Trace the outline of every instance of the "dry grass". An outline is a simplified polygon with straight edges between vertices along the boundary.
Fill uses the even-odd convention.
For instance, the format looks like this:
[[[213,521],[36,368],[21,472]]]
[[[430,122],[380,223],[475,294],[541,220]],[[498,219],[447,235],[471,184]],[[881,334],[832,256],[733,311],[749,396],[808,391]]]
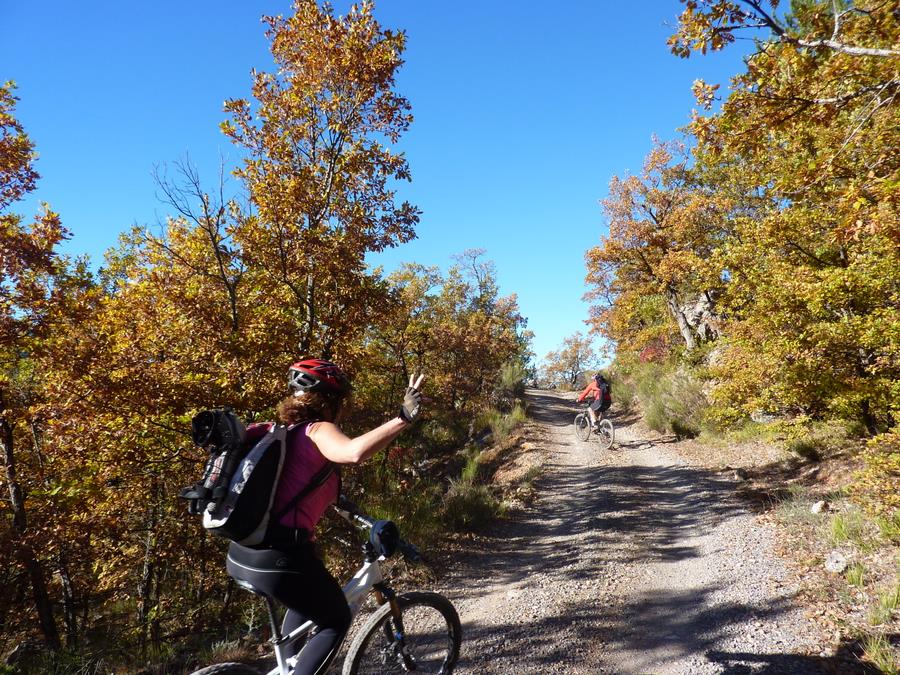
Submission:
[[[900,664],[900,649],[891,643],[890,636],[900,633],[900,615],[897,610],[900,600],[900,549],[894,540],[884,537],[875,522],[837,492],[833,493],[829,511],[817,514],[810,513],[811,506],[821,495],[812,490],[797,486],[777,506],[772,514],[781,531],[781,553],[799,573],[803,584],[803,598],[824,625],[846,640],[862,642],[866,658],[888,672],[883,666],[892,660]],[[824,568],[824,561],[831,551],[839,551],[850,563],[841,575],[830,572]]]
[[[900,645],[895,644],[900,625],[900,516],[869,515],[851,501],[852,488],[862,466],[860,451],[864,442],[831,430],[813,429],[810,434],[793,437],[758,428],[735,434],[712,437],[708,435],[675,444],[674,448],[693,465],[717,470],[736,481],[737,491],[765,518],[779,527],[779,551],[801,579],[802,599],[810,616],[835,638],[835,648],[854,644],[867,661],[887,673],[897,673],[900,662]],[[847,558],[848,566],[841,574],[826,571],[824,561],[835,549]],[[819,500],[829,504],[823,513],[811,513],[811,506]]]

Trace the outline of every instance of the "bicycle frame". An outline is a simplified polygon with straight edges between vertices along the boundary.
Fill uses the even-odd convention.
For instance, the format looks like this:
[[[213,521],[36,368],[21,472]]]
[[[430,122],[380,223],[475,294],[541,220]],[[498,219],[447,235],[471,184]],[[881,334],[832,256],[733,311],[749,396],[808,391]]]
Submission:
[[[590,404],[588,404],[576,415],[576,419],[579,415],[583,415],[586,419],[591,420],[590,413]],[[595,411],[596,419],[596,424],[606,418],[603,411]],[[590,430],[590,434],[595,433],[593,423],[589,424]]]
[[[366,559],[361,567],[343,587],[343,592],[349,606],[352,618],[357,615],[368,593],[373,590],[379,605],[392,601],[393,593],[384,582],[381,567],[383,557],[373,558],[368,544],[364,547]],[[270,641],[273,646],[278,666],[265,675],[291,675],[296,664],[296,655],[289,658],[286,654],[289,646],[295,641],[311,631],[316,626],[311,620],[306,622],[286,635],[282,635],[276,620],[275,603],[271,597],[263,596],[267,604],[272,632],[272,637]],[[338,509],[338,513],[349,522],[355,519],[365,523],[370,522],[359,514],[349,514]],[[252,591],[252,587],[236,579],[237,585]]]
[[[598,422],[605,418],[605,411],[595,411],[596,418]],[[586,415],[590,418],[590,411],[589,413],[591,403],[589,403],[582,409],[582,413]]]

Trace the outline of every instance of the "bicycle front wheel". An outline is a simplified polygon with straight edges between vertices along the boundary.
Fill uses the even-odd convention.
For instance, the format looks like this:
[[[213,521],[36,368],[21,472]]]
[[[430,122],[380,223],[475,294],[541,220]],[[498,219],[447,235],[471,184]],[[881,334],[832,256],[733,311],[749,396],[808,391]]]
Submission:
[[[587,441],[591,433],[591,423],[588,415],[584,413],[576,415],[574,423],[576,436],[580,441]]]
[[[608,418],[600,421],[597,433],[601,448],[605,450],[611,448],[614,442],[614,428],[612,422]]]
[[[343,675],[414,672],[448,674],[452,672],[459,655],[461,640],[461,624],[457,613],[449,599],[435,593],[412,592],[398,596],[397,601],[402,615],[399,621],[392,616],[389,602],[376,610],[353,640],[344,663]]]

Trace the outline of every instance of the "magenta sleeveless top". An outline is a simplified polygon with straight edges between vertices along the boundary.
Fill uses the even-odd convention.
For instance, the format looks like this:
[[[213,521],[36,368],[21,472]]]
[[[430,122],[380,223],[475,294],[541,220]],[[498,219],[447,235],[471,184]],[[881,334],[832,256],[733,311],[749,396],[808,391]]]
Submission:
[[[288,505],[292,498],[299,493],[328,461],[321,453],[308,435],[309,424],[304,424],[289,431],[286,454],[280,479],[276,491],[272,512],[277,513]],[[323,484],[304,497],[295,507],[281,518],[280,524],[287,527],[305,529],[311,534],[327,508],[337,500],[340,487],[339,467],[336,466],[333,472]]]

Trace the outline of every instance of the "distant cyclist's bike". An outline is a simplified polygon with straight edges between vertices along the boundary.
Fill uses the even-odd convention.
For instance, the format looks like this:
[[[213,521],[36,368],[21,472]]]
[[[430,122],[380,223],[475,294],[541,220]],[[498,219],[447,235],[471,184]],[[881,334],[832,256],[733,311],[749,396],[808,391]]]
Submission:
[[[343,665],[343,675],[417,672],[445,675],[452,673],[458,657],[461,643],[461,627],[459,617],[452,603],[445,596],[429,592],[394,593],[382,576],[380,563],[399,549],[406,559],[418,559],[417,549],[398,538],[395,550],[385,550],[385,539],[376,535],[386,521],[378,521],[361,513],[353,503],[342,498],[335,508],[344,519],[371,534],[363,546],[365,562],[343,589],[353,616],[357,614],[367,594],[371,589],[379,606],[352,640]],[[243,580],[235,578],[237,585],[262,596],[267,605],[277,666],[266,675],[292,675],[297,657],[290,657],[299,641],[306,638],[315,627],[310,620],[287,635],[282,635],[276,617],[274,600]],[[203,668],[192,675],[259,675],[259,671],[242,663],[222,663]]]
[[[577,438],[582,441],[587,441],[593,432],[597,438],[601,448],[605,450],[611,448],[614,442],[614,437],[615,433],[613,423],[608,419],[601,419],[595,429],[592,429],[590,417],[587,406],[586,408],[576,415],[574,422],[575,432]],[[602,412],[597,414],[602,416]]]

